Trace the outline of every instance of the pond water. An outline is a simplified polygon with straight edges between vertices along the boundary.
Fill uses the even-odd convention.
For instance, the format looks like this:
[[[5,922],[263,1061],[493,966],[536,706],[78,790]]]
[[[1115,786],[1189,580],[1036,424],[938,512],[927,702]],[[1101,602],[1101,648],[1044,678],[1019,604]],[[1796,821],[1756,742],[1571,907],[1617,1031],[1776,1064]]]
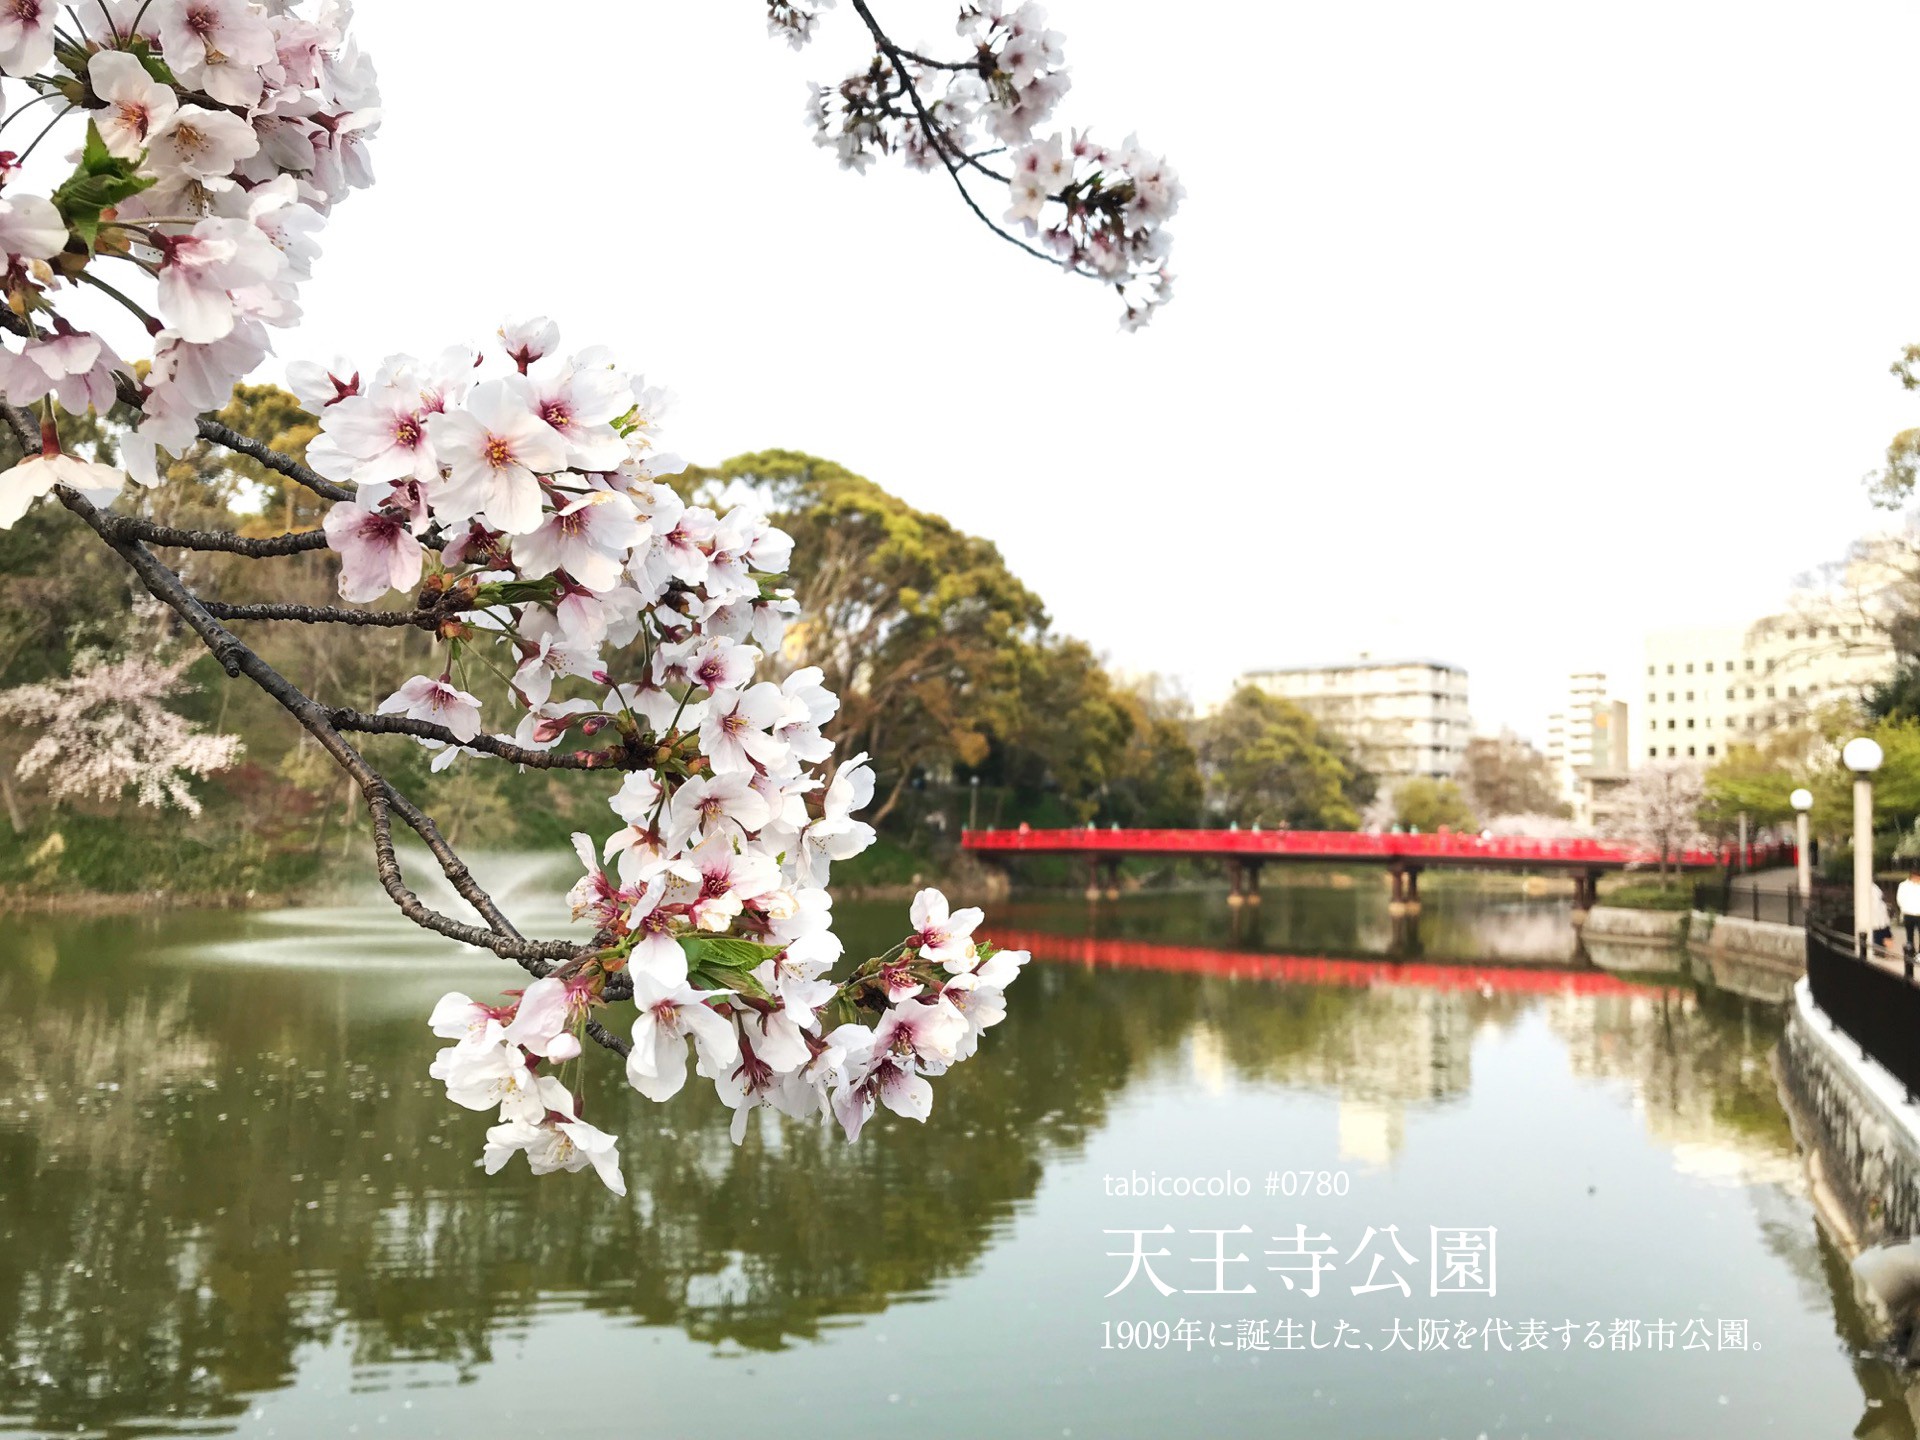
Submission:
[[[1204,895],[997,906],[991,927],[1037,952],[979,1057],[944,1079],[925,1127],[883,1116],[859,1146],[791,1122],[756,1126],[738,1149],[709,1091],[658,1108],[625,1093],[611,1064],[589,1113],[619,1135],[630,1195],[617,1201],[588,1175],[486,1179],[473,1167],[487,1119],[448,1105],[428,1076],[427,1009],[445,989],[496,992],[519,972],[413,930],[378,904],[269,914],[10,920],[0,932],[0,1433],[69,1435],[420,1436],[1158,1436],[1484,1437],[1914,1436],[1896,1373],[1869,1353],[1842,1264],[1816,1227],[1769,1065],[1778,1011],[1666,975],[1614,976],[1583,962],[1562,901],[1433,890],[1417,929],[1389,920],[1381,890],[1273,886],[1256,914]],[[903,907],[841,906],[849,947],[892,939]],[[1231,1174],[1249,1193],[1193,1198],[1118,1190]],[[537,877],[498,859],[495,877],[538,893]]]

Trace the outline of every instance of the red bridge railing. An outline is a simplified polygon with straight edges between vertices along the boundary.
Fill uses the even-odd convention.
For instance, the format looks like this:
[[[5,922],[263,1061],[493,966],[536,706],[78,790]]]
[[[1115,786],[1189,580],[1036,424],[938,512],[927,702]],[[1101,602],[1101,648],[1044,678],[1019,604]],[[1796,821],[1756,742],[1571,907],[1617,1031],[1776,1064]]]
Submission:
[[[1193,856],[1346,860],[1379,863],[1397,862],[1623,867],[1659,864],[1660,856],[1653,850],[1624,842],[1593,839],[1486,838],[1462,834],[1369,834],[1354,832],[1146,829],[1017,829],[962,832],[963,849],[985,853]],[[1737,846],[1716,849],[1690,849],[1668,857],[1670,863],[1695,870],[1735,864],[1740,858]],[[1743,869],[1792,861],[1791,846],[1748,846]]]

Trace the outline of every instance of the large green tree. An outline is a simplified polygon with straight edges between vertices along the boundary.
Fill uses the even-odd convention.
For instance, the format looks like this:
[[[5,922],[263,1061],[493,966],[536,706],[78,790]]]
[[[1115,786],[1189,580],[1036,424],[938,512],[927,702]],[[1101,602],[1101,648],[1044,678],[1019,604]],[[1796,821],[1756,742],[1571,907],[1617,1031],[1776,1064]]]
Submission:
[[[794,451],[773,450],[735,457],[716,467],[690,469],[682,479],[691,494],[715,493],[737,483],[749,486],[773,520],[796,539],[792,581],[805,613],[787,637],[786,658],[793,666],[819,665],[842,704],[834,729],[843,754],[864,750],[872,754],[881,789],[871,820],[884,821],[915,774],[932,767],[981,765],[994,741],[1016,730],[1023,668],[1048,621],[1040,600],[1009,571],[996,546],[913,506],[833,462]]]
[[[1376,784],[1339,740],[1321,728],[1298,704],[1244,685],[1200,728],[1199,755],[1206,781],[1208,808],[1222,818],[1239,823],[1305,829],[1355,829]]]
[[[1471,831],[1479,829],[1476,814],[1460,786],[1453,781],[1417,776],[1401,782],[1392,793],[1396,823],[1428,834],[1444,829],[1455,831]]]

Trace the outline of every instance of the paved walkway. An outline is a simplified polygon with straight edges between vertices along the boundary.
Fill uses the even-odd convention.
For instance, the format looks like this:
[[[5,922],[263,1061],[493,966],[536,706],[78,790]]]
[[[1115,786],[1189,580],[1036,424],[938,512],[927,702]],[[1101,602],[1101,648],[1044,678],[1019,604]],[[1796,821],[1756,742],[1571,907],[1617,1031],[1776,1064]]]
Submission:
[[[1764,894],[1787,892],[1797,884],[1797,871],[1795,867],[1788,866],[1736,875],[1731,882],[1731,887],[1735,894],[1744,894],[1757,890]]]

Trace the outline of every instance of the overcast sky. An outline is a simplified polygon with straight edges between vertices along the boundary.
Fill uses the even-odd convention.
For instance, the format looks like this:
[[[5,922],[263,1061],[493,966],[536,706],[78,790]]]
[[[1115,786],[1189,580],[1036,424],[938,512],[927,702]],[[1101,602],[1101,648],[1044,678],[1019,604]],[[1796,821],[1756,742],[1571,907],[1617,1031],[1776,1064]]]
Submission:
[[[842,173],[802,125],[807,79],[832,80],[863,60],[856,17],[841,6],[805,53],[768,40],[757,0],[463,5],[454,25],[442,7],[373,0],[355,22],[382,75],[387,118],[373,150],[378,182],[337,211],[288,358],[419,352],[486,334],[506,315],[549,313],[572,344],[605,343],[679,394],[670,440],[695,461],[779,445],[826,455],[996,543],[1064,628],[1128,669],[1169,672],[1206,699],[1245,668],[1406,652],[1468,666],[1476,722],[1536,733],[1566,670],[1605,665],[1631,702],[1646,629],[1751,620],[1876,519],[1859,484],[1893,432],[1920,419],[1886,367],[1920,331],[1920,189],[1912,183],[1910,86],[1920,15],[1910,3],[1312,4],[1056,0],[1075,85],[1058,118],[1166,152],[1189,189],[1174,229],[1178,296],[1145,333],[1120,334],[1112,293],[1017,254],[961,212],[944,176]],[[953,0],[875,0],[895,38],[951,49]]]

